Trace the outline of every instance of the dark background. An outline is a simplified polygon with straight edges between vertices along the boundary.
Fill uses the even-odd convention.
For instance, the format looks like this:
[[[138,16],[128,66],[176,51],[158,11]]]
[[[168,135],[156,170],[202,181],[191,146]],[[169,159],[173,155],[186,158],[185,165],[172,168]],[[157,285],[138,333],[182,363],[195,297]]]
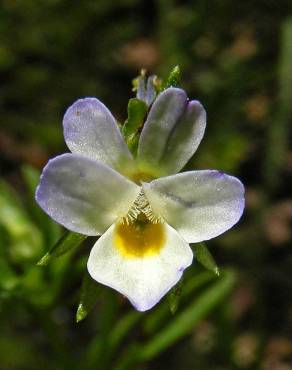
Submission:
[[[215,370],[237,369],[292,370],[291,231],[292,209],[291,186],[292,152],[290,147],[292,114],[292,2],[283,0],[212,1],[132,0],[100,1],[50,0],[1,0],[0,5],[0,326],[0,370],[64,369]],[[128,99],[134,96],[131,80],[137,76],[142,68],[165,79],[172,68],[178,63],[182,70],[182,86],[191,98],[199,99],[207,109],[208,121],[206,136],[187,168],[192,169],[216,168],[239,177],[246,186],[246,211],[239,224],[227,233],[207,243],[222,271],[221,278],[215,278],[196,263],[186,274],[186,283],[206,278],[206,282],[190,293],[181,303],[175,316],[168,313],[166,297],[159,307],[149,313],[139,314],[117,293],[102,287],[94,311],[82,323],[76,324],[74,319],[83,274],[92,241],[88,240],[82,248],[43,268],[34,265],[63,232],[37,208],[33,196],[40,171],[49,158],[66,150],[62,135],[61,121],[66,108],[79,97],[96,96],[107,105],[120,122],[126,120]],[[209,295],[205,307],[200,300],[204,294],[224,280],[225,272],[233,282],[222,299],[215,300],[212,304]],[[188,327],[160,348],[158,339],[168,337],[167,328],[172,326],[176,334],[182,326],[179,319],[187,309]],[[135,356],[148,347],[155,349],[152,355]],[[119,329],[124,334],[117,340]]]

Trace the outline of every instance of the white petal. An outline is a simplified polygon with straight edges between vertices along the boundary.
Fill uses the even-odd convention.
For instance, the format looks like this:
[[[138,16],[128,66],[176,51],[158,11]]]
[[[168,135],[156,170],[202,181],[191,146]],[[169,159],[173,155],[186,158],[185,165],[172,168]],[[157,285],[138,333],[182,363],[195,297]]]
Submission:
[[[176,88],[169,88],[158,95],[151,108],[141,133],[138,148],[137,158],[141,168],[146,170],[150,169],[158,171],[158,175],[164,173],[163,167],[161,166],[163,155],[166,150],[169,139],[174,128],[184,111],[187,104],[187,98],[186,94],[183,90]]]
[[[197,101],[189,101],[182,116],[180,118],[169,138],[163,157],[161,159],[161,166],[163,166],[166,174],[178,173],[187,163],[197,149],[203,137],[206,125],[206,113],[202,105]]]
[[[125,256],[120,250],[117,245],[116,234],[117,226],[113,225],[107,231],[96,243],[91,251],[87,266],[89,272],[93,279],[118,291],[127,297],[137,310],[144,311],[153,307],[180,279],[184,269],[192,263],[193,254],[189,246],[178,234],[173,228],[166,224],[162,224],[163,231],[165,239],[161,248],[156,254],[145,256]]]
[[[140,187],[128,180],[118,173],[109,167],[97,161],[92,160],[80,155],[67,153],[50,160],[44,169],[36,193],[36,200],[46,213],[51,216],[54,220],[71,230],[86,235],[97,235],[102,233],[114,222],[120,217],[125,216],[127,212],[139,194]]]
[[[105,105],[95,98],[78,99],[73,105],[69,107],[64,116],[63,123],[65,140],[70,150],[74,153],[82,154],[92,159],[98,160],[123,173],[126,167],[132,163],[133,159],[125,142],[114,118]]]
[[[137,158],[141,172],[148,172],[157,177],[164,176],[179,172],[186,164],[196,151],[201,141],[204,134],[206,123],[206,113],[202,105],[197,101],[189,101],[184,91],[177,88],[168,88],[160,94],[154,102],[151,108],[141,134],[138,149],[138,153]]]
[[[244,188],[241,182],[236,178],[217,171],[209,170],[203,171],[195,171],[187,172],[155,180],[150,183],[144,183],[143,186],[145,194],[150,203],[154,213],[160,216],[168,223],[174,227],[186,241],[193,243],[211,239],[221,234],[230,228],[238,221],[242,214],[244,207]]]

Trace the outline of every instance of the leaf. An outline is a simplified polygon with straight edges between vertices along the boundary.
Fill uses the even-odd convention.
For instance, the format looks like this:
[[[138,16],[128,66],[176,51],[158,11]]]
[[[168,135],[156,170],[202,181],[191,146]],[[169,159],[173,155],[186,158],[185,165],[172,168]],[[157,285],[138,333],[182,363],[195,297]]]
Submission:
[[[262,166],[262,171],[265,187],[269,193],[273,193],[281,183],[281,174],[283,170],[283,162],[285,157],[289,151],[289,140],[291,131],[291,125],[292,107],[291,103],[292,95],[292,65],[291,61],[292,55],[292,17],[290,16],[283,22],[280,36],[281,38],[280,42],[281,46],[280,55],[278,63],[278,98],[275,110],[276,114],[272,115],[272,120],[267,127],[266,146],[265,144],[266,152],[264,158],[264,162]]]
[[[77,323],[85,319],[85,318],[95,306],[97,299],[100,293],[101,289],[100,285],[95,282],[90,276],[87,272],[86,272],[83,278],[82,286],[81,289],[81,293],[80,302],[77,309],[76,316],[76,321]]]
[[[15,263],[36,258],[40,255],[43,245],[43,237],[36,225],[30,220],[30,218],[17,194],[9,184],[3,181],[0,181],[0,223],[9,237],[9,245],[10,254]]]
[[[212,255],[207,248],[203,243],[195,243],[197,244],[192,244],[194,251],[196,259],[207,269],[212,271],[213,272],[218,276],[219,276],[219,269]]]
[[[0,256],[0,277],[1,275],[0,286],[1,290],[8,291],[13,290],[19,283],[20,279],[10,266],[8,262],[4,258]]]
[[[164,89],[166,89],[170,87],[177,87],[180,85],[181,79],[181,73],[180,68],[177,64],[171,71],[166,82]]]
[[[182,337],[194,330],[195,325],[197,325],[200,320],[208,315],[210,311],[216,307],[232,290],[236,280],[235,275],[232,271],[225,271],[219,281],[203,292],[200,296],[195,298],[187,308],[169,322],[170,323],[142,346],[138,357],[140,361],[150,360],[173,344]]]
[[[143,313],[139,312],[133,310],[123,316],[122,317],[115,325],[112,330],[110,334],[110,337],[109,344],[112,350],[116,349],[117,347],[138,321],[143,318]]]
[[[69,231],[67,231],[51,249],[50,251],[45,254],[37,264],[39,266],[46,266],[51,260],[60,256],[66,253],[72,249],[77,247],[88,237],[85,235]]]
[[[158,305],[155,309],[148,313],[148,314],[144,321],[144,328],[145,332],[149,335],[153,335],[153,333],[163,326],[164,323],[171,319],[169,313],[169,309],[168,305],[162,303],[162,304]],[[184,285],[180,299],[180,302],[184,303],[189,301],[191,295],[193,295],[195,291],[200,289],[214,279],[214,275],[208,271],[204,271],[194,275],[184,281]]]
[[[292,52],[292,17],[288,17],[283,23],[281,33],[281,50],[279,64],[279,73],[278,71],[279,79],[279,84],[280,88],[279,95],[281,108],[288,111],[286,112],[290,114],[292,110],[291,106],[292,92],[292,68],[291,64]]]
[[[173,314],[175,314],[178,308],[179,302],[181,297],[183,285],[182,278],[176,285],[174,288],[172,288],[167,297],[168,299],[170,312]]]
[[[22,174],[26,185],[31,195],[34,195],[36,187],[39,181],[40,177],[40,172],[31,166],[26,164],[22,168]]]

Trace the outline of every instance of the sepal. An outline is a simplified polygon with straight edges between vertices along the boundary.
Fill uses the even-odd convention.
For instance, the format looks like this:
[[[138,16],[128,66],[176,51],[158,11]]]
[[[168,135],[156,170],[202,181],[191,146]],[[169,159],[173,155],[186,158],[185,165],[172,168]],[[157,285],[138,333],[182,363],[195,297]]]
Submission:
[[[124,124],[122,128],[122,132],[126,142],[129,148],[133,155],[136,155],[137,149],[139,138],[139,129],[143,126],[144,120],[148,110],[148,106],[144,101],[137,98],[133,98],[129,100],[128,107],[128,117]]]
[[[169,305],[170,312],[174,315],[177,311],[182,293],[183,285],[183,277],[170,291],[167,296]]]
[[[220,275],[219,269],[212,255],[204,243],[197,243],[191,245],[194,251],[194,254],[197,261],[201,263],[202,266],[211,271],[218,276]]]
[[[181,83],[181,71],[179,65],[176,65],[171,71],[167,79],[164,87],[163,90],[168,88],[171,87],[179,87]]]
[[[98,297],[100,293],[101,289],[100,285],[95,282],[90,276],[87,271],[86,271],[84,275],[82,283],[80,300],[76,313],[76,321],[77,323],[85,319],[87,315],[91,312],[95,305]]]
[[[54,259],[60,256],[81,245],[81,243],[88,237],[85,235],[69,231],[67,231],[57,242],[37,263],[38,266],[45,266]]]

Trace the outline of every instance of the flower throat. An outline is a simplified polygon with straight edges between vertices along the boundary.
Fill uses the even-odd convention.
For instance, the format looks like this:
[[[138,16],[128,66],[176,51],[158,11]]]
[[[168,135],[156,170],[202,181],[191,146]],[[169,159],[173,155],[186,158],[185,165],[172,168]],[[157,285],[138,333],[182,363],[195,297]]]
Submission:
[[[142,258],[152,256],[158,254],[164,245],[165,243],[165,228],[162,219],[154,214],[148,201],[142,189],[140,193],[125,217],[122,218],[115,228],[114,237],[114,244],[118,250],[124,257],[131,258]]]
[[[134,222],[139,221],[149,222],[154,224],[158,223],[162,223],[163,221],[161,217],[155,215],[143,190],[144,189],[142,189],[128,212],[126,216],[121,218],[120,223],[129,225]]]

